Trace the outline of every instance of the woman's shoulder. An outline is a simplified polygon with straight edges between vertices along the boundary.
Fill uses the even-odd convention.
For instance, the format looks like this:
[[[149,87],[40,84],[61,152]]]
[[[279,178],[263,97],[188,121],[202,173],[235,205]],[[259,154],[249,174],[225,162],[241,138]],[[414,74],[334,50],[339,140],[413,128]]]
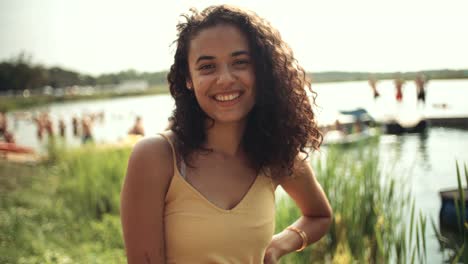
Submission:
[[[168,184],[174,172],[173,164],[174,164],[171,144],[168,140],[172,140],[174,137],[171,132],[166,132],[158,135],[141,139],[133,148],[128,165],[128,170],[132,177],[141,177],[146,182],[151,182],[155,180],[160,184]]]
[[[142,158],[153,159],[157,158],[158,159],[162,159],[162,161],[167,161],[172,160],[172,149],[171,145],[173,141],[174,136],[172,132],[164,132],[150,137],[146,137],[138,141],[133,148],[132,155],[134,154]]]

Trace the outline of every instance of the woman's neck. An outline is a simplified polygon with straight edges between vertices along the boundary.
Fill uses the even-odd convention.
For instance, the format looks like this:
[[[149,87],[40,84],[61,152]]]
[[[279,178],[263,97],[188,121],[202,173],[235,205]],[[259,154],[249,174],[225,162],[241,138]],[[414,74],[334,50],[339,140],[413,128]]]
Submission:
[[[207,136],[206,147],[213,150],[213,152],[230,157],[236,156],[240,154],[242,150],[241,142],[242,140],[245,128],[246,122],[219,123],[215,122],[212,126],[208,126],[207,133],[206,131]]]

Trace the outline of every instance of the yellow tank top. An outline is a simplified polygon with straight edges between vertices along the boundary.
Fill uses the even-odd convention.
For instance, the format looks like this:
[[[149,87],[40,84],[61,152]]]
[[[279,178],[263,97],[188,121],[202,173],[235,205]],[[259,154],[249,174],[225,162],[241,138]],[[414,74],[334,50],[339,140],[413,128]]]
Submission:
[[[170,144],[173,152],[174,172],[165,198],[164,221],[166,257],[166,263],[191,264],[223,263],[262,264],[265,251],[274,233],[275,223],[275,201],[274,186],[271,179],[263,174],[259,174],[244,197],[233,209],[227,210],[218,207],[208,200],[182,177],[178,169],[174,147],[170,139],[162,135]]]

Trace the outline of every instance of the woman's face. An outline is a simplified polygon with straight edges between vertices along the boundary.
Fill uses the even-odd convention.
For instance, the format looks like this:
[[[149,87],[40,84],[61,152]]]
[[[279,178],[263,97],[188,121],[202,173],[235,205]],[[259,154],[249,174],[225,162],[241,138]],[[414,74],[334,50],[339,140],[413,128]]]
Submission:
[[[237,27],[230,25],[218,25],[200,31],[190,43],[188,59],[190,78],[187,82],[187,87],[194,91],[197,101],[204,112],[216,122],[235,122],[244,121],[255,104],[255,82],[254,65],[251,56],[251,51],[249,47],[247,39],[244,35]]]

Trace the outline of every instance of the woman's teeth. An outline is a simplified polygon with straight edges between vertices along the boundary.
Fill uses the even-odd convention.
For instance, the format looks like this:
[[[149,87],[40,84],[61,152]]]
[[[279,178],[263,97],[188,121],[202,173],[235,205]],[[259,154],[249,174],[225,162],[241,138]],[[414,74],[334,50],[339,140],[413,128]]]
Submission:
[[[230,94],[216,95],[214,98],[218,101],[230,101],[235,99],[239,97],[240,95],[240,93],[232,93],[234,94]]]

